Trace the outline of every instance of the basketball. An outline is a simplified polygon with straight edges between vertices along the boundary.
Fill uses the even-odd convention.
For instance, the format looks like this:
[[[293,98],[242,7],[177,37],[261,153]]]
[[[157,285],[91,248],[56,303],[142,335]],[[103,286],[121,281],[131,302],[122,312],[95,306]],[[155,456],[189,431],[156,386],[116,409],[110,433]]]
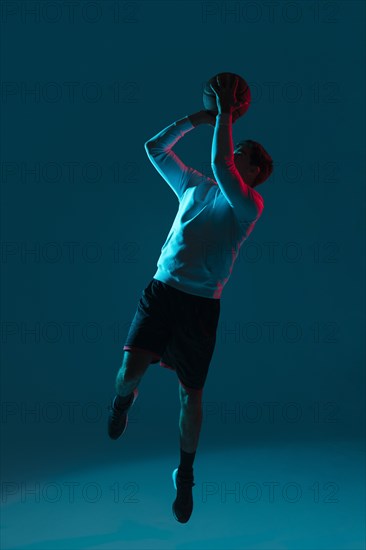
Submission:
[[[238,118],[244,114],[248,109],[250,105],[251,97],[250,89],[248,84],[243,77],[234,73],[218,73],[206,82],[203,91],[203,103],[205,109],[211,111],[217,116],[218,111],[215,93],[210,86],[211,83],[217,82],[216,77],[224,75],[230,75],[233,80],[235,76],[238,78],[238,82],[236,90],[236,94],[237,100],[243,104],[234,111],[238,114]]]

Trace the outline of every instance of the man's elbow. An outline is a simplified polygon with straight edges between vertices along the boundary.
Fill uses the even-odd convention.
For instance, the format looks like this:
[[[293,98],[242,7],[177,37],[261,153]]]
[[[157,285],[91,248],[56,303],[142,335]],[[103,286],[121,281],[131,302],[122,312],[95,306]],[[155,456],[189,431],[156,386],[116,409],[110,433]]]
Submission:
[[[145,142],[144,146],[146,153],[149,159],[150,158],[156,156],[156,152],[154,149],[154,144],[152,140]]]
[[[148,140],[150,141],[145,142],[144,146],[145,150],[148,155],[149,156],[153,156],[155,157],[164,152],[159,146],[158,142],[153,140]]]

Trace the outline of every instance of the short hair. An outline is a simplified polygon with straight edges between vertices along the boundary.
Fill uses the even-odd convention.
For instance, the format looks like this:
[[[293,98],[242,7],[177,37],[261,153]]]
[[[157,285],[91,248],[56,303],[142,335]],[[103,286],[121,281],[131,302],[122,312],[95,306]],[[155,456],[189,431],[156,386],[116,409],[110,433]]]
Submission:
[[[240,152],[243,148],[247,146],[250,153],[250,164],[259,167],[260,171],[254,181],[252,186],[255,187],[265,181],[269,178],[273,171],[273,161],[271,157],[261,144],[252,140],[248,139],[243,141],[239,142],[235,145],[235,152]]]

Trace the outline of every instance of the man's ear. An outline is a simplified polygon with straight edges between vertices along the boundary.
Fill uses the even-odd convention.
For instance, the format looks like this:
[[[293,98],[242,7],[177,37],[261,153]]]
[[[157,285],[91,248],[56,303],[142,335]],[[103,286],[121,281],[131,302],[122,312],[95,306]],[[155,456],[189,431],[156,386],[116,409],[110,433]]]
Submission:
[[[253,174],[254,178],[255,177],[259,174],[260,170],[260,167],[258,166],[252,166],[250,169],[252,174]]]

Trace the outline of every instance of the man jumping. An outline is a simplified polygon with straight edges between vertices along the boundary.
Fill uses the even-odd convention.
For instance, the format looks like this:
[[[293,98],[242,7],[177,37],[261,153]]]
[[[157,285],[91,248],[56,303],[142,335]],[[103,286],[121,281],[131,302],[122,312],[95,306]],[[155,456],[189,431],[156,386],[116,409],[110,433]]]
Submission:
[[[175,193],[179,202],[179,208],[157,262],[157,271],[142,293],[125,342],[123,361],[115,382],[116,394],[111,403],[108,421],[108,434],[114,440],[124,433],[128,420],[127,412],[138,397],[137,387],[150,364],[160,362],[160,366],[174,370],[177,374],[181,408],[179,421],[180,439],[180,465],[171,474],[177,495],[172,507],[175,520],[186,524],[193,510],[192,488],[194,484],[193,467],[202,421],[202,394],[216,342],[216,334],[220,313],[220,301],[223,289],[228,281],[241,246],[251,233],[264,208],[263,198],[254,188],[268,179],[273,169],[272,159],[260,144],[251,140],[240,142],[233,148],[232,125],[239,116],[235,93],[237,78],[218,78],[212,88],[216,95],[218,114],[205,110],[186,116],[171,124],[144,144],[149,160]],[[172,150],[173,146],[188,132],[200,124],[209,124],[214,127],[211,157],[211,165],[215,180],[184,164]]]

